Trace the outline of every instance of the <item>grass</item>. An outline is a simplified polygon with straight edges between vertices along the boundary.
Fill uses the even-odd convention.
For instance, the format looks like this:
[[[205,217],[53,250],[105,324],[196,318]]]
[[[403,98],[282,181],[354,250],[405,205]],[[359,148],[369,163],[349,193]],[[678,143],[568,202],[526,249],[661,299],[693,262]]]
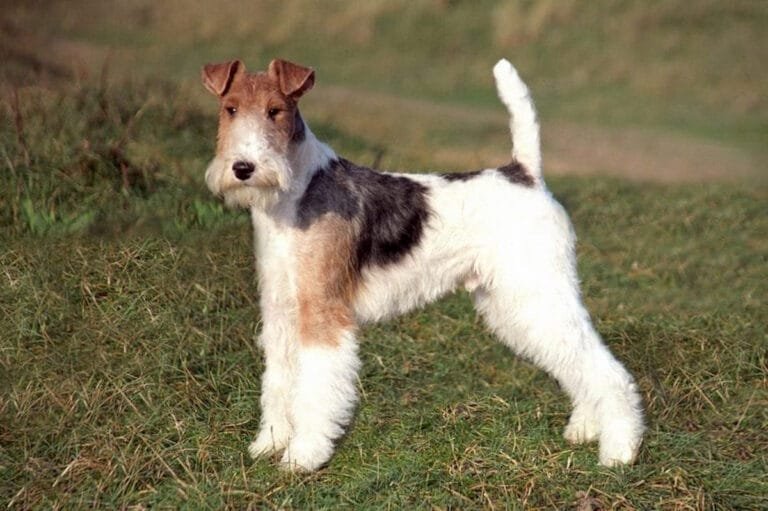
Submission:
[[[590,496],[603,505],[624,508],[753,508],[765,505],[766,435],[766,241],[765,192],[737,185],[649,186],[602,179],[556,179],[550,185],[570,211],[581,237],[580,258],[585,297],[607,342],[638,378],[648,407],[649,431],[638,465],[618,471],[597,467],[595,446],[572,448],[560,436],[569,412],[565,398],[544,374],[508,353],[485,332],[462,293],[421,311],[363,331],[362,401],[355,425],[328,469],[302,478],[278,473],[271,461],[250,462],[244,448],[256,429],[260,357],[253,343],[259,324],[249,225],[245,214],[226,210],[206,193],[200,177],[212,147],[213,116],[206,116],[162,83],[117,89],[82,86],[62,95],[39,91],[22,95],[18,104],[24,130],[16,133],[17,122],[3,123],[3,150],[9,169],[3,184],[2,253],[0,385],[2,389],[0,495],[12,507],[355,507],[482,507],[547,508],[574,505]],[[372,158],[375,149],[322,125],[317,128],[359,159]]]
[[[261,357],[253,342],[260,326],[249,222],[246,213],[224,209],[206,190],[201,176],[213,149],[215,121],[211,106],[199,106],[198,94],[176,76],[152,78],[152,62],[132,79],[54,79],[48,87],[21,87],[0,102],[0,503],[10,509],[151,508],[221,509],[226,508],[758,509],[768,507],[768,406],[768,309],[766,188],[747,183],[664,186],[601,178],[551,177],[548,185],[569,210],[579,236],[579,261],[585,299],[606,342],[637,378],[647,407],[649,429],[637,464],[620,470],[598,467],[595,445],[571,447],[561,437],[569,411],[565,397],[545,374],[507,352],[487,334],[462,292],[397,320],[363,328],[361,402],[355,423],[327,469],[308,477],[279,473],[271,460],[250,461],[245,449],[257,430]],[[412,168],[430,165],[430,154],[354,134],[321,108],[312,128],[349,158],[368,164],[383,155],[386,164]],[[384,31],[391,52],[405,44],[432,7],[421,5],[398,27],[385,3],[370,2],[372,24],[355,35],[365,48],[367,30]],[[182,40],[180,74],[200,58],[188,52],[196,43],[212,54],[219,51],[217,16],[206,22],[182,15],[168,23],[199,23],[197,34],[211,34],[209,44]],[[524,37],[536,41],[551,23],[564,23],[546,3],[528,5]],[[386,64],[415,66],[425,54],[439,54],[444,35],[433,27],[423,33],[433,43]],[[726,141],[761,119],[758,112],[743,116],[730,104]],[[88,19],[62,15],[59,30],[77,32],[82,39],[112,37],[105,27],[98,35],[81,29]],[[425,126],[412,129],[414,137],[436,137],[435,146],[456,150],[453,130],[432,132]],[[138,35],[118,34],[125,46],[146,44],[149,61],[168,59]],[[38,71],[23,60],[13,60],[11,83],[22,83]],[[453,28],[467,38],[478,20],[456,17]],[[487,121],[468,119],[470,132],[496,136]],[[702,107],[706,93],[723,98],[720,81],[714,91],[697,90],[689,101]],[[283,43],[280,26],[292,18],[275,21],[269,51]],[[406,97],[413,83],[381,85]],[[684,46],[683,57],[698,66],[697,50]],[[653,22],[660,7],[633,15]],[[168,37],[155,24],[150,38]],[[682,118],[695,133],[698,120]],[[634,103],[618,116],[633,117]],[[352,12],[350,20],[365,18],[365,12]],[[589,97],[572,108],[589,108]],[[341,16],[340,27],[355,26]]]

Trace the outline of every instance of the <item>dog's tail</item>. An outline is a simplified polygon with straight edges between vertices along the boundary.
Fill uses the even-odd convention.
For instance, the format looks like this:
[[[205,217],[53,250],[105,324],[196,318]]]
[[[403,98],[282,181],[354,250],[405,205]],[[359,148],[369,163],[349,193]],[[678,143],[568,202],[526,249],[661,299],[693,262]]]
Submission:
[[[509,111],[510,117],[510,127],[513,146],[512,155],[515,160],[524,166],[536,181],[541,180],[541,159],[539,129],[536,113],[528,88],[521,79],[513,66],[506,59],[502,59],[494,66],[493,71],[499,96]]]

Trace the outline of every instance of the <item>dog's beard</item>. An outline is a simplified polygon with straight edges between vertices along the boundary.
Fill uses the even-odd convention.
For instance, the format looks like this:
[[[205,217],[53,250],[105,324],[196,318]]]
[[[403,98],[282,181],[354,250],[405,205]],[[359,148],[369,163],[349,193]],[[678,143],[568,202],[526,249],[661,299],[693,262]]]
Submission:
[[[230,207],[255,208],[266,209],[277,201],[281,193],[289,191],[292,178],[291,168],[287,159],[281,155],[264,155],[255,161],[255,169],[253,175],[244,181],[237,179],[232,170],[232,164],[236,161],[244,158],[215,158],[208,167],[206,173],[206,184],[215,195],[223,197],[226,205]]]

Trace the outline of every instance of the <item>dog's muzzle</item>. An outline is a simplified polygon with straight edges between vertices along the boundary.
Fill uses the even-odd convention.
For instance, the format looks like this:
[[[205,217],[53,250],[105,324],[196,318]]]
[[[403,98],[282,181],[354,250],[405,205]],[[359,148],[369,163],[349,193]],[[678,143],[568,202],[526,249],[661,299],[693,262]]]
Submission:
[[[239,180],[244,181],[250,178],[254,171],[255,167],[253,163],[245,161],[237,161],[232,165],[232,169],[235,175]]]

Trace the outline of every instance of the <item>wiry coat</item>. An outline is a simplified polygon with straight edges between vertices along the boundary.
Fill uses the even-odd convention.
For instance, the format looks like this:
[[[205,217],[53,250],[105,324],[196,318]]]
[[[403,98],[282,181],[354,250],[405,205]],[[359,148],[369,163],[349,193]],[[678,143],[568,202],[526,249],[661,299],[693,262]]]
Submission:
[[[527,88],[507,61],[501,60],[494,69],[499,95],[511,114],[510,126],[514,143],[511,162],[501,167],[459,174],[389,174],[358,166],[340,157],[315,138],[298,111],[298,100],[315,83],[313,70],[276,59],[265,73],[247,74],[239,61],[206,66],[203,74],[205,86],[221,99],[218,151],[205,176],[210,188],[231,203],[250,208],[255,232],[263,324],[261,339],[267,365],[263,376],[261,432],[249,448],[253,456],[284,450],[282,460],[289,468],[315,470],[327,462],[355,409],[358,362],[356,325],[400,314],[436,299],[462,285],[472,293],[478,311],[503,343],[549,372],[573,400],[574,410],[564,436],[574,443],[600,439],[600,462],[609,465],[631,462],[637,454],[643,429],[640,401],[633,379],[600,341],[580,300],[574,255],[574,234],[563,208],[549,195],[542,177],[538,126]]]

